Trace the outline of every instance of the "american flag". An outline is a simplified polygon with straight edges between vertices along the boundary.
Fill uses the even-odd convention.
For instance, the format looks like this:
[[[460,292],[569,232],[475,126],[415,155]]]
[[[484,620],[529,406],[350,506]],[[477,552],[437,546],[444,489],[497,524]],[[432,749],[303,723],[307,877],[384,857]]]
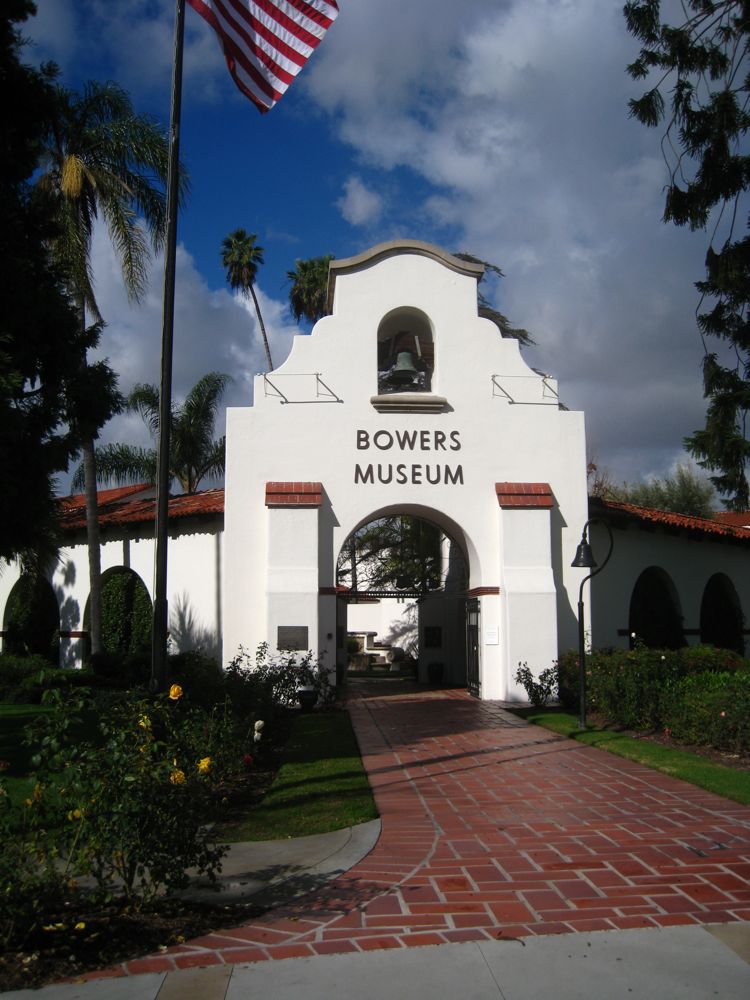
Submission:
[[[339,13],[336,0],[188,0],[190,6],[214,28],[222,46],[230,73],[239,89],[263,112],[269,111],[282,96],[320,42]]]

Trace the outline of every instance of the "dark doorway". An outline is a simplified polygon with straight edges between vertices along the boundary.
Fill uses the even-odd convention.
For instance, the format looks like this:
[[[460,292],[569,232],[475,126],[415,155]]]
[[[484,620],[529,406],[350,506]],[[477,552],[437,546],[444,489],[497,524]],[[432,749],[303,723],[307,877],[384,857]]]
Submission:
[[[736,590],[730,579],[724,573],[717,573],[710,578],[705,588],[701,604],[700,621],[700,642],[720,648],[729,649],[744,656],[743,617],[739,600]]]
[[[479,599],[471,598],[466,600],[466,631],[467,687],[470,694],[479,698],[481,689],[479,656],[480,642],[480,614]]]

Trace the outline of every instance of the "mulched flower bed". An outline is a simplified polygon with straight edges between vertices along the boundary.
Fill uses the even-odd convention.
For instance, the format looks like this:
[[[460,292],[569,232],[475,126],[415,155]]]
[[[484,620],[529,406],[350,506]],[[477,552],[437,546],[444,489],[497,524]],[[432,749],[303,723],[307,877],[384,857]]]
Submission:
[[[35,988],[64,979],[75,979],[87,972],[102,969],[122,961],[153,952],[223,927],[237,926],[265,911],[251,905],[211,906],[165,899],[154,909],[142,912],[131,912],[116,904],[91,910],[83,899],[73,901],[61,912],[46,914],[43,927],[38,928],[25,943],[23,950],[0,953],[0,991]]]
[[[23,946],[0,953],[0,992],[38,987],[65,979],[75,979],[86,973],[102,969],[125,960],[152,953],[223,927],[235,927],[262,914],[266,910],[252,904],[213,905],[175,899],[162,899],[147,910],[132,911],[123,899],[94,907],[90,898],[82,893],[67,901],[64,909],[45,913],[37,929],[23,942]],[[289,734],[293,713],[280,712],[265,729],[263,738],[241,783],[229,791],[220,820],[230,828],[233,818],[246,819],[248,810],[263,798],[275,778]]]

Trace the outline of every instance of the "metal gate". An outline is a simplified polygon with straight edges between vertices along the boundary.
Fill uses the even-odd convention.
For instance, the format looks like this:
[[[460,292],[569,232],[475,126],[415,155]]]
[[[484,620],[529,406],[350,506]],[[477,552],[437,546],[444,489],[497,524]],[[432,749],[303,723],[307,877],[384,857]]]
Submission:
[[[470,694],[479,697],[481,685],[480,678],[480,618],[479,599],[472,598],[466,600],[466,640],[467,686]]]

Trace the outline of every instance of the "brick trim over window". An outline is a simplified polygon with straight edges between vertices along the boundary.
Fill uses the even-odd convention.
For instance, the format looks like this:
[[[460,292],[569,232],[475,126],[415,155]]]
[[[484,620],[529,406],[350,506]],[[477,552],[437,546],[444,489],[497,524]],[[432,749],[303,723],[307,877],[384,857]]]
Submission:
[[[267,482],[265,493],[265,503],[267,507],[296,507],[313,508],[322,506],[322,484],[318,482]]]
[[[551,509],[554,504],[551,488],[548,483],[505,483],[495,483],[495,489],[499,506],[503,508],[516,509]]]

